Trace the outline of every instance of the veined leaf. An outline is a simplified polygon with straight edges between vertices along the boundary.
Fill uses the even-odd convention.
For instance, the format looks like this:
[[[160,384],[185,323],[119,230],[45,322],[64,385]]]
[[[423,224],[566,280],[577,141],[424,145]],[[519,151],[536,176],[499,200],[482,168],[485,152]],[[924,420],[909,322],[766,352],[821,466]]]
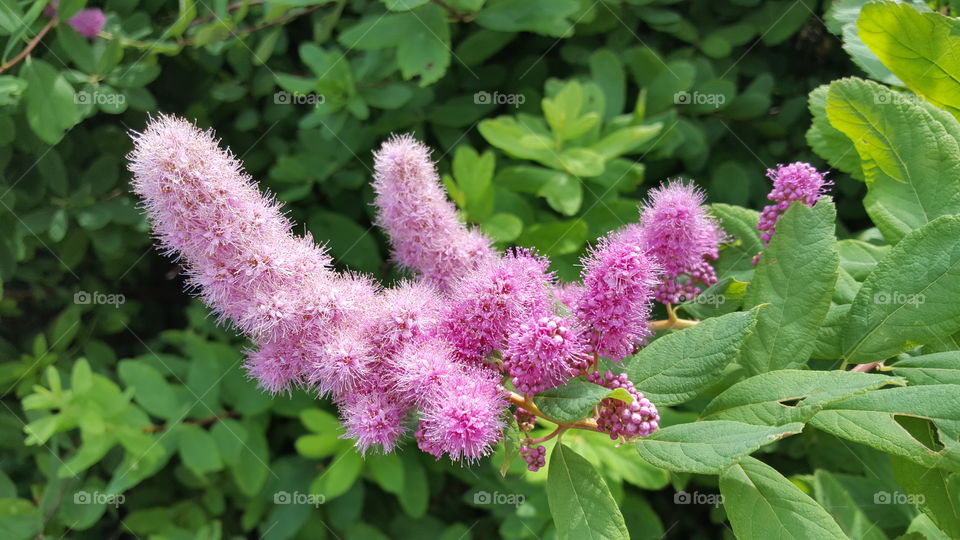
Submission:
[[[943,216],[903,238],[877,266],[865,281],[851,307],[842,337],[844,356],[849,362],[862,363],[883,360],[921,344],[935,342],[960,330],[960,289],[956,285],[960,272],[960,217]]]
[[[774,538],[829,538],[834,539],[847,538],[843,531],[826,510],[773,468],[756,459],[748,457],[723,472],[720,477],[720,488],[726,511],[736,537],[743,540],[768,540]]]
[[[718,317],[707,319],[692,327],[661,337],[643,349],[626,363],[626,369],[631,381],[644,392],[645,396],[658,406],[671,405],[685,402],[695,396],[714,382],[717,374],[728,364],[735,359],[745,340],[756,324],[757,309],[749,311],[732,313]]]
[[[819,328],[829,308],[838,273],[838,256],[834,231],[836,214],[832,201],[824,199],[811,208],[799,203],[792,204],[778,222],[775,233],[758,264],[756,273],[745,294],[744,307],[749,308],[763,304],[769,304],[759,315],[755,332],[748,338],[739,362],[752,374],[805,365],[815,344]]]
[[[911,385],[938,384],[960,384],[960,351],[947,351],[943,352],[924,355],[899,360],[892,366],[894,374],[904,377]]]
[[[629,535],[622,515],[603,478],[588,461],[561,443],[557,443],[551,454],[547,484],[547,493],[549,506],[557,531],[557,537],[562,540],[571,539],[628,539]]]
[[[648,437],[638,440],[636,444],[639,455],[653,465],[672,471],[706,474],[716,474],[763,446],[802,431],[803,423],[792,423],[782,426],[761,426],[726,420],[711,420],[673,425],[658,430]]]

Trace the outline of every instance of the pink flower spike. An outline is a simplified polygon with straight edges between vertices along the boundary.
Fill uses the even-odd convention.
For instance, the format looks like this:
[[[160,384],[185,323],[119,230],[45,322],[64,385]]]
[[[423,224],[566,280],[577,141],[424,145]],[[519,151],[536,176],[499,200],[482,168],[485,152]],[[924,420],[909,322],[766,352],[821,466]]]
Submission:
[[[637,243],[633,235],[614,232],[599,240],[583,263],[584,269],[584,289],[575,310],[577,318],[591,329],[595,352],[618,362],[633,353],[636,346],[645,342],[652,334],[647,325],[650,313],[652,295],[660,274],[660,268],[656,261]]]
[[[375,170],[373,186],[376,195],[374,202],[378,209],[377,223],[384,229],[392,245],[394,258],[401,264],[413,270],[444,291],[449,291],[457,279],[467,274],[495,256],[489,239],[476,230],[468,229],[458,218],[456,208],[447,198],[430,156],[429,149],[409,135],[392,136],[374,156]]]
[[[338,402],[342,419],[346,430],[344,438],[354,439],[356,447],[364,454],[374,446],[378,446],[385,453],[391,452],[406,433],[405,418],[409,412],[407,407],[398,401],[389,393],[374,386],[369,386],[350,393]]]
[[[804,162],[796,162],[786,165],[778,164],[777,169],[767,169],[767,177],[773,181],[773,187],[767,198],[776,204],[765,206],[761,213],[757,229],[761,232],[761,236],[764,246],[768,245],[775,231],[775,224],[793,201],[798,201],[812,208],[816,203],[828,190],[833,183],[825,179],[827,173],[820,173],[811,164]],[[759,261],[759,252],[753,259],[754,266]]]
[[[306,365],[305,351],[317,351],[341,324],[356,324],[373,300],[376,288],[367,278],[350,275],[339,276],[330,270],[330,257],[308,237],[292,237],[290,223],[281,213],[279,203],[262,194],[231,153],[221,149],[213,135],[180,118],[162,115],[151,120],[144,132],[133,136],[134,148],[128,157],[134,191],[138,194],[163,251],[180,258],[189,278],[189,284],[222,322],[230,320],[260,347],[259,352],[252,353],[247,365],[263,386],[275,393],[301,381]]]
[[[656,292],[656,299],[665,304],[673,304],[692,299],[699,295],[702,289],[716,283],[717,277],[710,262],[718,257],[718,247],[725,237],[717,222],[704,205],[706,196],[695,184],[678,181],[672,181],[651,191],[641,211],[638,239],[640,244],[648,247],[650,255],[662,266],[664,273]]]

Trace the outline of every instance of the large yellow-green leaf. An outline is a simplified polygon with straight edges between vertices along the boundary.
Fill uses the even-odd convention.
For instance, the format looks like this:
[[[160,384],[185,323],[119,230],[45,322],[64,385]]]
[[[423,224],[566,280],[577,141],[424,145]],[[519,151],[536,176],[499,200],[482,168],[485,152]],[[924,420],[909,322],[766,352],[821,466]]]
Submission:
[[[909,5],[891,2],[882,2],[864,5],[858,20],[858,33],[863,42],[880,58],[881,62],[912,90],[956,115],[960,115],[960,22],[935,12],[919,12]]]
[[[860,79],[848,78],[831,83],[827,100],[827,115],[831,124],[852,140],[859,155],[868,189],[864,204],[868,214],[889,243],[896,243],[905,235],[940,216],[960,213],[960,145],[952,134],[956,132],[956,120],[946,115],[935,115],[917,102],[878,84]]]

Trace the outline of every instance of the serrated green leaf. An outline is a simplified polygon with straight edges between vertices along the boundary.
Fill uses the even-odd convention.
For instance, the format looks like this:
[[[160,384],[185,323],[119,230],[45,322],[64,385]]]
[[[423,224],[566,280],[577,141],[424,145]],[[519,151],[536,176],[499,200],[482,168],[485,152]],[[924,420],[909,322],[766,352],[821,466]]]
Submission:
[[[947,351],[938,353],[928,354],[899,360],[891,366],[894,374],[905,378],[913,385],[936,384],[960,384],[960,351]]]
[[[960,273],[960,245],[955,241],[960,235],[960,217],[944,216],[911,233],[902,239],[866,278],[851,307],[842,336],[844,358],[853,363],[862,363],[883,360],[920,344],[935,342],[960,330],[960,290],[955,285]]]
[[[653,465],[672,471],[706,474],[716,474],[763,446],[779,440],[787,436],[799,433],[803,430],[803,423],[792,423],[781,426],[762,426],[727,420],[710,420],[673,425],[659,429],[649,436],[638,440],[636,446],[640,456]]]
[[[535,397],[535,403],[545,415],[552,419],[565,423],[577,421],[591,415],[595,406],[603,399],[610,396],[613,392],[609,389],[588,381],[580,376],[561,386],[538,393]]]
[[[736,537],[745,540],[767,540],[773,538],[825,538],[837,539],[846,538],[844,532],[826,510],[773,468],[754,458],[748,457],[723,472],[720,477],[720,488],[727,514]]]
[[[746,312],[737,312],[705,320],[694,326],[659,338],[626,362],[626,369],[631,381],[644,392],[645,396],[658,406],[673,405],[687,401],[715,382],[716,374],[736,358],[746,338],[754,328],[757,318],[757,309]]]
[[[828,311],[838,273],[838,256],[834,231],[836,211],[831,201],[823,199],[812,208],[799,203],[792,204],[777,223],[776,232],[760,259],[753,279],[747,288],[743,304],[745,308],[769,304],[758,316],[756,331],[748,338],[739,362],[752,374],[805,365],[815,343],[819,327]]]
[[[887,385],[903,385],[907,382],[902,378],[876,374],[835,371],[779,370],[761,374],[736,383],[713,399],[700,415],[705,420],[730,420],[759,425],[781,425],[792,422],[805,422],[830,403],[861,393],[880,388]]]
[[[561,443],[557,443],[550,456],[549,471],[546,488],[549,506],[557,531],[557,538],[562,540],[599,539],[612,540],[629,538],[624,519],[603,478],[588,461]]]

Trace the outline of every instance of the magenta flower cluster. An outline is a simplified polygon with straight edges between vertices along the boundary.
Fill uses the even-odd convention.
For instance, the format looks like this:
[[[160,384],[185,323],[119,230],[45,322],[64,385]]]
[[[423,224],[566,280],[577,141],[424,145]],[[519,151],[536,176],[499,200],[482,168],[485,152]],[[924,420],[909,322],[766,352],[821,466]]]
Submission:
[[[796,162],[786,165],[779,164],[776,169],[767,169],[767,176],[773,183],[773,187],[767,198],[775,203],[765,206],[760,215],[758,226],[764,246],[768,245],[775,231],[775,225],[792,202],[798,201],[812,208],[833,183],[825,179],[827,173],[821,173],[808,163],[802,162]],[[760,253],[753,258],[753,264],[758,264]]]
[[[710,284],[709,260],[714,259],[722,233],[703,208],[703,195],[690,185],[672,183],[656,191],[643,209],[640,223],[602,237],[583,262],[583,284],[560,284],[549,268],[550,260],[520,247],[497,253],[486,236],[459,221],[455,207],[448,201],[426,147],[408,136],[390,138],[374,156],[377,221],[391,241],[394,260],[414,273],[414,278],[385,289],[366,276],[333,270],[328,253],[307,235],[296,237],[278,202],[261,193],[233,155],[221,149],[214,136],[177,117],[159,116],[134,138],[134,149],[129,156],[134,190],[140,197],[162,250],[178,258],[188,277],[188,287],[210,306],[217,318],[244,333],[252,343],[246,359],[247,372],[268,392],[285,392],[298,385],[330,397],[338,408],[348,435],[363,453],[373,448],[389,452],[412,434],[420,449],[437,457],[471,461],[490,453],[502,436],[507,408],[583,374],[607,388],[624,388],[634,398],[632,403],[610,398],[600,404],[599,429],[615,437],[647,436],[660,421],[655,407],[622,375],[601,377],[594,372],[600,355],[619,362],[650,338],[649,320],[653,296],[664,299],[669,282],[690,293],[687,281]],[[543,464],[543,449],[531,443],[523,455],[533,471]],[[518,408],[515,416],[523,432],[530,432],[537,418]]]
[[[98,8],[86,8],[80,10],[67,21],[69,25],[78,33],[82,36],[88,39],[95,39],[105,25],[106,17],[103,11]],[[44,14],[48,17],[52,18],[56,17],[59,7],[59,0],[53,0],[44,7]]]

